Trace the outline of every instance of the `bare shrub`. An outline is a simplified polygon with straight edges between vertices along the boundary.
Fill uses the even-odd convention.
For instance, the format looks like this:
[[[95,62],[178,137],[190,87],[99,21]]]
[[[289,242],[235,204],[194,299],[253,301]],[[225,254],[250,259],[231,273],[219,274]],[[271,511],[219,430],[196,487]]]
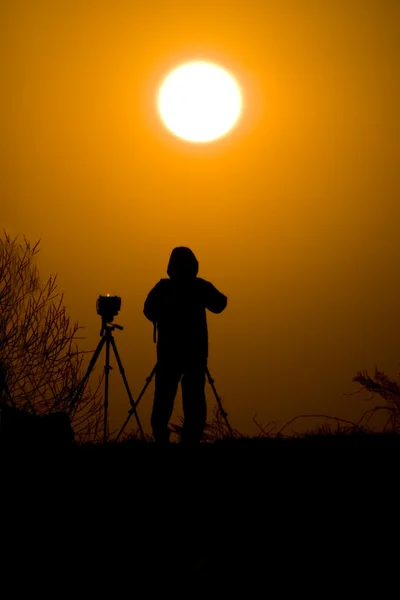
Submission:
[[[39,248],[39,241],[33,245],[24,237],[22,243],[5,232],[0,239],[0,360],[4,393],[7,401],[17,408],[39,415],[55,412],[65,412],[69,414],[78,441],[94,441],[102,427],[101,396],[99,392],[100,381],[94,392],[88,386],[78,402],[71,403],[81,379],[85,352],[78,348],[79,333],[82,328],[78,323],[71,323],[63,302],[63,295],[57,289],[56,276],[50,276],[43,285],[40,281],[36,259]]]

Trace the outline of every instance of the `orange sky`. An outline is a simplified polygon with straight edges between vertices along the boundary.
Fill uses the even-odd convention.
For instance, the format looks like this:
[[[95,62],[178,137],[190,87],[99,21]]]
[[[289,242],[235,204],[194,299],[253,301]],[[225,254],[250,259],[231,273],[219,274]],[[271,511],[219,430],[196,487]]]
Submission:
[[[123,296],[119,321],[126,329],[114,334],[133,394],[137,396],[156,361],[151,326],[141,312],[147,292],[165,274],[171,248],[187,244],[200,262],[200,276],[212,281],[228,298],[228,308],[222,315],[209,315],[210,349],[209,367],[234,427],[245,433],[257,433],[252,416],[264,424],[273,419],[280,425],[299,413],[326,413],[356,419],[366,406],[360,398],[342,396],[356,388],[351,380],[358,369],[379,367],[395,376],[399,369],[400,323],[398,268],[400,254],[398,46],[399,7],[393,0],[316,2],[296,0],[192,3],[171,1],[32,1],[4,0],[0,8],[2,64],[1,169],[0,225],[10,232],[41,240],[40,266],[43,279],[56,272],[71,318],[85,325],[85,347],[94,349],[98,341],[99,320],[94,305],[99,294],[109,293]],[[195,145],[172,136],[158,119],[155,101],[161,78],[173,67],[191,58],[215,61],[232,71],[241,84],[244,97],[244,116],[235,131],[213,144]],[[110,392],[111,429],[120,427],[130,405],[115,367]],[[153,386],[141,402],[140,415],[148,432]],[[207,385],[210,413],[215,402]],[[178,395],[174,416],[182,414]]]

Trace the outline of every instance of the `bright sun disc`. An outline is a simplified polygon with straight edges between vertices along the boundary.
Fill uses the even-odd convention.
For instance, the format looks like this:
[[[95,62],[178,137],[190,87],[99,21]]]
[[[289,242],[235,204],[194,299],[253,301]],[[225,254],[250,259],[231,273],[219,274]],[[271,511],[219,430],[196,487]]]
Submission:
[[[242,103],[240,88],[234,78],[224,69],[214,64],[202,61],[197,61],[184,64],[171,72],[162,83],[158,96],[158,109],[162,119],[169,130],[177,136],[192,142],[207,142],[219,138],[228,132],[237,121],[241,113]]]

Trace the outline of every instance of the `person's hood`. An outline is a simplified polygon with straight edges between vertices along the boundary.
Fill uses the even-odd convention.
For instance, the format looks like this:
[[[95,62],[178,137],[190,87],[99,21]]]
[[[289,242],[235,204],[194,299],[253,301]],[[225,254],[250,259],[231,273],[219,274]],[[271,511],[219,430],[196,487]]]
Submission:
[[[188,247],[175,247],[172,252],[168,264],[167,273],[171,279],[178,280],[196,278],[199,267],[198,262],[193,252]]]

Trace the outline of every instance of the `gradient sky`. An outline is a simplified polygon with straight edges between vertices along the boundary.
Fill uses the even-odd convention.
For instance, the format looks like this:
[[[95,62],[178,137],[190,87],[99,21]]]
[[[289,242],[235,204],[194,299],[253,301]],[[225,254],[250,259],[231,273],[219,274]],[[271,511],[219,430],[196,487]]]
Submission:
[[[12,234],[25,234],[32,242],[41,237],[40,267],[43,280],[56,272],[70,317],[85,326],[83,348],[94,349],[99,339],[99,318],[94,305],[99,294],[120,294],[123,306],[118,320],[126,329],[114,334],[133,394],[136,398],[156,361],[151,325],[141,312],[147,292],[165,273],[172,247],[188,245],[199,259],[200,276],[213,282],[229,299],[223,315],[209,315],[210,369],[233,426],[245,433],[257,433],[252,416],[264,425],[274,419],[280,426],[299,413],[325,413],[356,420],[367,406],[361,397],[342,395],[358,388],[351,380],[359,369],[379,367],[393,376],[399,371],[400,343],[399,260],[400,256],[399,157],[399,5],[392,0],[278,1],[206,1],[197,3],[170,1],[33,1],[3,0],[0,6],[2,73],[0,226]],[[236,129],[215,143],[195,145],[175,137],[160,122],[156,108],[156,93],[164,75],[180,63],[194,59],[212,60],[232,71],[242,87],[245,113]],[[110,393],[111,429],[120,427],[130,407],[114,360]],[[153,385],[141,402],[139,413],[148,432]],[[209,414],[216,402],[208,385]],[[173,419],[183,413],[179,394]]]

